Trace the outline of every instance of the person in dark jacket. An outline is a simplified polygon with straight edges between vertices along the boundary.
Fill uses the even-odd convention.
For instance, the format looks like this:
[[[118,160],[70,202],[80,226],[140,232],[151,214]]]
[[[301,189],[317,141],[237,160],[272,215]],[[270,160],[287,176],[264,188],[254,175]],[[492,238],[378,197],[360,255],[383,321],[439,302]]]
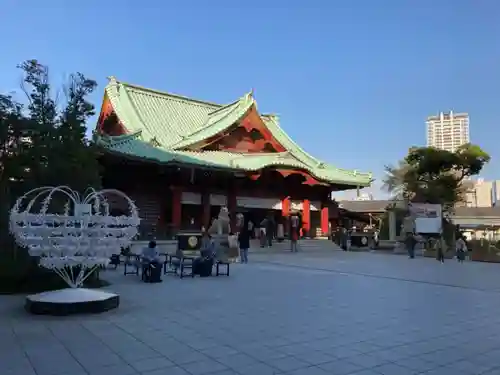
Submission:
[[[251,225],[250,223],[246,218],[243,225],[240,228],[240,230],[238,236],[239,245],[240,249],[240,253],[241,263],[248,263],[248,252],[250,245],[251,229]]]
[[[444,263],[445,241],[440,237],[439,237],[435,239],[434,240],[433,246],[436,253],[436,258],[439,262]]]
[[[267,219],[266,232],[267,245],[272,248],[272,244],[275,232],[275,227],[276,227],[274,219],[271,214],[269,214]]]
[[[293,213],[290,219],[290,234],[291,248],[291,252],[297,252],[298,248],[297,244],[299,239],[300,221],[298,215],[294,214]]]
[[[261,222],[259,228],[260,228],[259,233],[260,247],[262,248],[266,247],[267,241],[267,237],[266,233],[268,225],[268,219],[266,216]]]
[[[202,276],[203,277],[211,276],[215,253],[214,244],[210,237],[209,233],[206,231],[204,231],[202,236],[200,252],[200,256],[193,260],[192,270],[193,274]]]

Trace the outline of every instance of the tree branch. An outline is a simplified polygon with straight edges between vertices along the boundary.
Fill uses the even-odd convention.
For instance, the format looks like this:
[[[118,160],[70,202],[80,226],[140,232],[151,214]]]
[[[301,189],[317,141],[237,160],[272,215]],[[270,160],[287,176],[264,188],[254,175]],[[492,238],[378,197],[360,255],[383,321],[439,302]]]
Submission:
[[[29,106],[32,106],[33,104],[33,102],[30,94],[27,88],[26,87],[26,83],[24,79],[21,79],[20,82],[20,87],[23,92],[28,100]]]

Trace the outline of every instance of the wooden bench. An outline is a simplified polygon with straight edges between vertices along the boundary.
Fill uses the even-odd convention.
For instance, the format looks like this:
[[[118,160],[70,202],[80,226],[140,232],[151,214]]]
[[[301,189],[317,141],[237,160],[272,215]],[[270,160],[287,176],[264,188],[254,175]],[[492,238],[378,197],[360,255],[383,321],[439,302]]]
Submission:
[[[140,260],[140,255],[134,254],[129,254],[125,255],[122,255],[125,257],[124,264],[124,275],[133,274],[139,276]],[[132,267],[132,271],[128,271],[127,267]]]
[[[177,250],[174,255],[170,255],[168,260],[164,267],[164,274],[169,273],[177,274],[181,279],[185,276],[189,276],[194,277],[193,270],[193,263],[196,257],[195,255],[191,256],[192,255],[186,255],[186,253],[181,250]],[[189,273],[185,273],[185,270],[191,271]]]

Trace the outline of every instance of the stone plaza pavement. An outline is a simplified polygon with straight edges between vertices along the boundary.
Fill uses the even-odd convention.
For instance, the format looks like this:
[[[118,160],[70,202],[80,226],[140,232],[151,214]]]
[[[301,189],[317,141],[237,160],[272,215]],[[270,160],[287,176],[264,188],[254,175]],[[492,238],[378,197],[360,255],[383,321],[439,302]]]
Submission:
[[[500,374],[500,265],[473,263],[458,264],[450,261],[442,265],[431,259],[408,259],[403,256],[364,253],[319,252],[311,254],[252,254],[249,265],[233,265],[231,277],[181,279],[166,275],[162,284],[143,284],[133,275],[123,276],[120,269],[102,274],[114,284],[108,288],[121,294],[120,309],[100,315],[59,318],[28,316],[22,309],[22,297],[0,296],[0,375],[178,375],[185,374],[239,375],[294,374],[299,375],[382,374],[391,375],[424,374],[431,375]]]

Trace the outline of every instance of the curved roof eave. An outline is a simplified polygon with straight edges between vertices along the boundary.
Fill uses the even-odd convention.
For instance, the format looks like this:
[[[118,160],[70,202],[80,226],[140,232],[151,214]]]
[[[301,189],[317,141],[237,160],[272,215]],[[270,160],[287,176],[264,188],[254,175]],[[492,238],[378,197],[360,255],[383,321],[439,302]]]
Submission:
[[[140,132],[143,139],[151,139],[155,137],[147,131],[147,129],[135,110],[133,105],[125,88],[119,89],[119,82],[113,77],[111,77],[108,84],[105,88],[105,92],[109,99],[116,115],[127,132],[132,133]]]
[[[139,139],[140,133],[135,134],[111,137],[100,137],[95,140],[97,144],[110,151],[132,157],[136,157],[161,163],[183,163],[193,166],[203,166],[227,170],[252,172],[271,167],[294,168],[308,172],[312,176],[320,181],[332,184],[339,184],[355,186],[370,186],[371,176],[367,174],[357,174],[347,173],[341,170],[332,169],[312,168],[299,160],[289,152],[247,155],[221,151],[211,151],[205,152],[170,150],[153,146]]]
[[[333,171],[353,178],[357,180],[359,178],[363,179],[364,183],[359,186],[369,186],[372,181],[372,174],[338,168],[323,162],[311,155],[297,144],[283,129],[279,124],[279,119],[277,115],[271,114],[262,115],[262,117],[265,121],[266,125],[281,144],[296,158],[313,169],[323,169],[329,171]]]

